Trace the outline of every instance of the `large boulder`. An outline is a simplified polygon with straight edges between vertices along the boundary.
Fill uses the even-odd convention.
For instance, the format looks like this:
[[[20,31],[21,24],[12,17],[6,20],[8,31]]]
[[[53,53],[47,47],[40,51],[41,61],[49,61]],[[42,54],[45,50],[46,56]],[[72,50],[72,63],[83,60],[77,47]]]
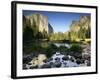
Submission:
[[[60,62],[55,62],[54,65],[54,67],[58,67],[57,68],[61,67],[62,63]]]
[[[51,65],[49,64],[45,64],[40,67],[42,68],[51,68]]]

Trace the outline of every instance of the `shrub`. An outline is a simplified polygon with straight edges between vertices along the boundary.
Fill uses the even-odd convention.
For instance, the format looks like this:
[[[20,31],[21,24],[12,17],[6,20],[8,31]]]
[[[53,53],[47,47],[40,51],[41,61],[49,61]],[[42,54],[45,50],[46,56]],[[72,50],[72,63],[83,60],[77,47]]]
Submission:
[[[52,56],[58,49],[58,47],[56,45],[52,44],[50,44],[46,49],[45,47],[46,55],[48,58]]]
[[[48,58],[51,57],[54,52],[53,48],[52,47],[48,47],[44,50],[46,51],[46,55]]]
[[[68,48],[65,46],[60,46],[59,49],[60,52],[63,53],[67,53],[68,52]]]
[[[58,47],[56,45],[52,44],[50,44],[50,46],[53,50],[57,51],[58,49]]]
[[[81,46],[79,45],[74,44],[74,45],[71,46],[69,50],[70,51],[70,55],[75,57],[76,58],[81,58],[82,56],[82,50],[83,50]]]
[[[81,46],[79,45],[73,44],[70,48],[69,50],[72,52],[77,53],[82,53],[82,49],[83,50]]]

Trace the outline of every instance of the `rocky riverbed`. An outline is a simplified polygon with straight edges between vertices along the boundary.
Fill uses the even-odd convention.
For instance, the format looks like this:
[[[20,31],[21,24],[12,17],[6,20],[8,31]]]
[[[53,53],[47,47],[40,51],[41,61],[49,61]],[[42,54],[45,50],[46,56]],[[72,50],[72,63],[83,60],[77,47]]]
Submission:
[[[54,54],[49,58],[47,58],[45,54],[33,55],[33,53],[32,53],[29,55],[24,56],[23,59],[23,69],[26,69],[24,70],[29,69],[35,69],[50,68],[59,68],[63,67],[61,68],[68,67],[77,67],[86,66],[90,66],[91,64],[91,59],[90,61],[91,55],[90,57],[91,54],[90,45],[86,45],[88,46],[84,46],[87,48],[84,48],[82,53],[82,57],[81,59],[77,58],[76,60],[74,56],[73,56],[61,54],[60,52],[57,52]]]

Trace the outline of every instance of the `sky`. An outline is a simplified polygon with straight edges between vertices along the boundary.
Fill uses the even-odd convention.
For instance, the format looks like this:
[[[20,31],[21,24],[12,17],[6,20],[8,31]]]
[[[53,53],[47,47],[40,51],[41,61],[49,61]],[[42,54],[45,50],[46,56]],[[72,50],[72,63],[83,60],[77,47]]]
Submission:
[[[48,17],[48,22],[50,23],[54,30],[54,32],[67,32],[68,31],[71,24],[73,20],[78,21],[80,18],[80,16],[85,16],[83,15],[87,16],[91,16],[90,15],[89,13],[78,13],[64,12],[59,12],[45,11],[39,11],[27,10],[23,10],[23,15],[27,16],[28,15],[34,14],[35,13],[39,13],[43,15]]]

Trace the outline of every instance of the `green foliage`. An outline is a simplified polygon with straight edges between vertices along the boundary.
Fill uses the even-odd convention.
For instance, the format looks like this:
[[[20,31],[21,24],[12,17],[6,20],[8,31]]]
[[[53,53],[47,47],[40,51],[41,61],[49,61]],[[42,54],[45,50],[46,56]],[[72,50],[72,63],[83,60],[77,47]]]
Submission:
[[[69,49],[65,46],[60,46],[59,49],[60,52],[66,54],[68,53]]]
[[[43,37],[41,31],[40,33],[39,31],[35,37],[38,39],[44,38]]]
[[[91,38],[91,30],[89,26],[88,27],[88,28],[86,32],[86,38]]]
[[[58,52],[58,47],[53,44],[50,44],[46,42],[40,42],[36,41],[38,42],[31,42],[31,44],[29,45],[24,46],[23,50],[25,54],[26,53],[27,54],[28,52],[28,54],[32,52],[36,53],[40,53],[44,54],[48,57],[51,57],[57,50]]]
[[[51,57],[54,52],[52,47],[48,46],[50,47],[45,48],[46,54],[46,55],[48,58]]]
[[[48,37],[48,35],[46,30],[44,29],[42,33],[43,39],[49,38]]]
[[[78,31],[79,37],[79,38],[84,40],[86,37],[86,29],[81,27],[79,33]]]
[[[56,45],[52,44],[50,44],[50,48],[51,47],[55,50],[59,49],[58,48]]]
[[[23,41],[24,43],[28,41],[31,41],[33,38],[33,30],[29,27],[28,26],[24,29],[23,36]]]
[[[83,48],[79,45],[74,44],[70,47],[69,51],[71,56],[74,56],[76,58],[81,58],[82,56],[82,52]]]
[[[29,45],[25,45],[23,49],[24,52],[29,54],[29,53],[34,52],[38,53],[36,52],[41,53],[39,52],[43,51],[43,49],[40,44],[39,44],[36,42],[33,43],[33,42]]]
[[[56,32],[58,33],[54,33],[49,36],[50,38],[49,37],[50,41],[63,40],[67,40],[68,39],[67,35],[61,32]]]
[[[82,53],[82,47],[80,45],[74,44],[70,47],[70,51],[74,52],[75,53]]]
[[[49,44],[49,45],[46,49],[45,47],[46,55],[47,57],[51,57],[54,53],[58,51],[58,47],[53,44]]]

